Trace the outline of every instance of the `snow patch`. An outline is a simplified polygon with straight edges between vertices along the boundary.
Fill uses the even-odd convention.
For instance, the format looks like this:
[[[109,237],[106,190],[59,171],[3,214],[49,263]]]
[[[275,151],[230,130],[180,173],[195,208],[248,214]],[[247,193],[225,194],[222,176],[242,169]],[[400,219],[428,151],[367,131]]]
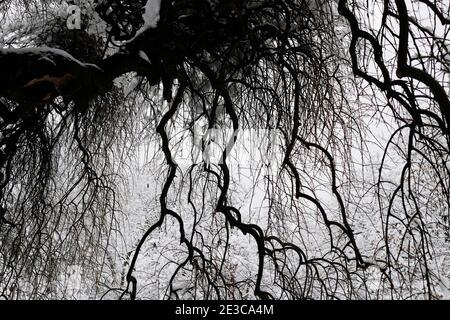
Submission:
[[[46,62],[52,63],[56,65],[52,58],[59,57],[64,59],[69,60],[83,67],[89,67],[97,69],[98,71],[102,71],[102,69],[96,65],[88,63],[84,63],[80,61],[65,51],[60,49],[45,46],[40,47],[20,48],[0,48],[0,56],[3,55],[13,54],[20,55],[26,55],[30,56],[35,55],[40,57],[37,59],[48,61]]]
[[[144,25],[143,29],[154,28],[156,28],[160,18],[160,10],[161,0],[147,0],[147,2],[145,6],[145,10],[143,15]]]

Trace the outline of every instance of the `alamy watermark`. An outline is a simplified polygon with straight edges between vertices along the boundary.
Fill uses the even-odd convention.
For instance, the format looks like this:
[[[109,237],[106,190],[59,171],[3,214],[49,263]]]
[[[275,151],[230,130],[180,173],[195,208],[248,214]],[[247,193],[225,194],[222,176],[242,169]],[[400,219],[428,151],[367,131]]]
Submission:
[[[75,5],[71,5],[67,7],[66,12],[68,16],[66,22],[67,28],[70,30],[80,30],[81,28],[81,10],[79,6]]]

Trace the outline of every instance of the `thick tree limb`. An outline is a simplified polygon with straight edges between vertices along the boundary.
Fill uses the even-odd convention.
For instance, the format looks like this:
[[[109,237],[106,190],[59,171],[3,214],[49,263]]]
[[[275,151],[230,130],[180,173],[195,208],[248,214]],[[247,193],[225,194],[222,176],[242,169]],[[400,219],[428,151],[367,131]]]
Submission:
[[[123,74],[134,71],[148,76],[151,64],[142,62],[126,53],[118,53],[105,59],[98,65],[84,63],[76,59],[65,51],[46,47],[38,48],[10,49],[0,49],[0,68],[1,72],[0,83],[0,96],[19,102],[46,103],[59,96],[69,99],[83,99],[107,92],[111,89],[113,80]]]

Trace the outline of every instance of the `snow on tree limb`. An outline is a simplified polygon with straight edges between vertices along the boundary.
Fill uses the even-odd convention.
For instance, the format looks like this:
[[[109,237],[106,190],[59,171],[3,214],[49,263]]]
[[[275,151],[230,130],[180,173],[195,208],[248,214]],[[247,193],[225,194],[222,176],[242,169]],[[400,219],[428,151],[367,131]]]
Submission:
[[[45,47],[39,47],[35,48],[11,49],[0,49],[0,64],[2,72],[2,76],[0,79],[0,95],[18,101],[41,102],[47,102],[58,96],[71,97],[77,94],[81,90],[89,85],[94,85],[103,72],[98,66],[81,62],[63,50]]]

